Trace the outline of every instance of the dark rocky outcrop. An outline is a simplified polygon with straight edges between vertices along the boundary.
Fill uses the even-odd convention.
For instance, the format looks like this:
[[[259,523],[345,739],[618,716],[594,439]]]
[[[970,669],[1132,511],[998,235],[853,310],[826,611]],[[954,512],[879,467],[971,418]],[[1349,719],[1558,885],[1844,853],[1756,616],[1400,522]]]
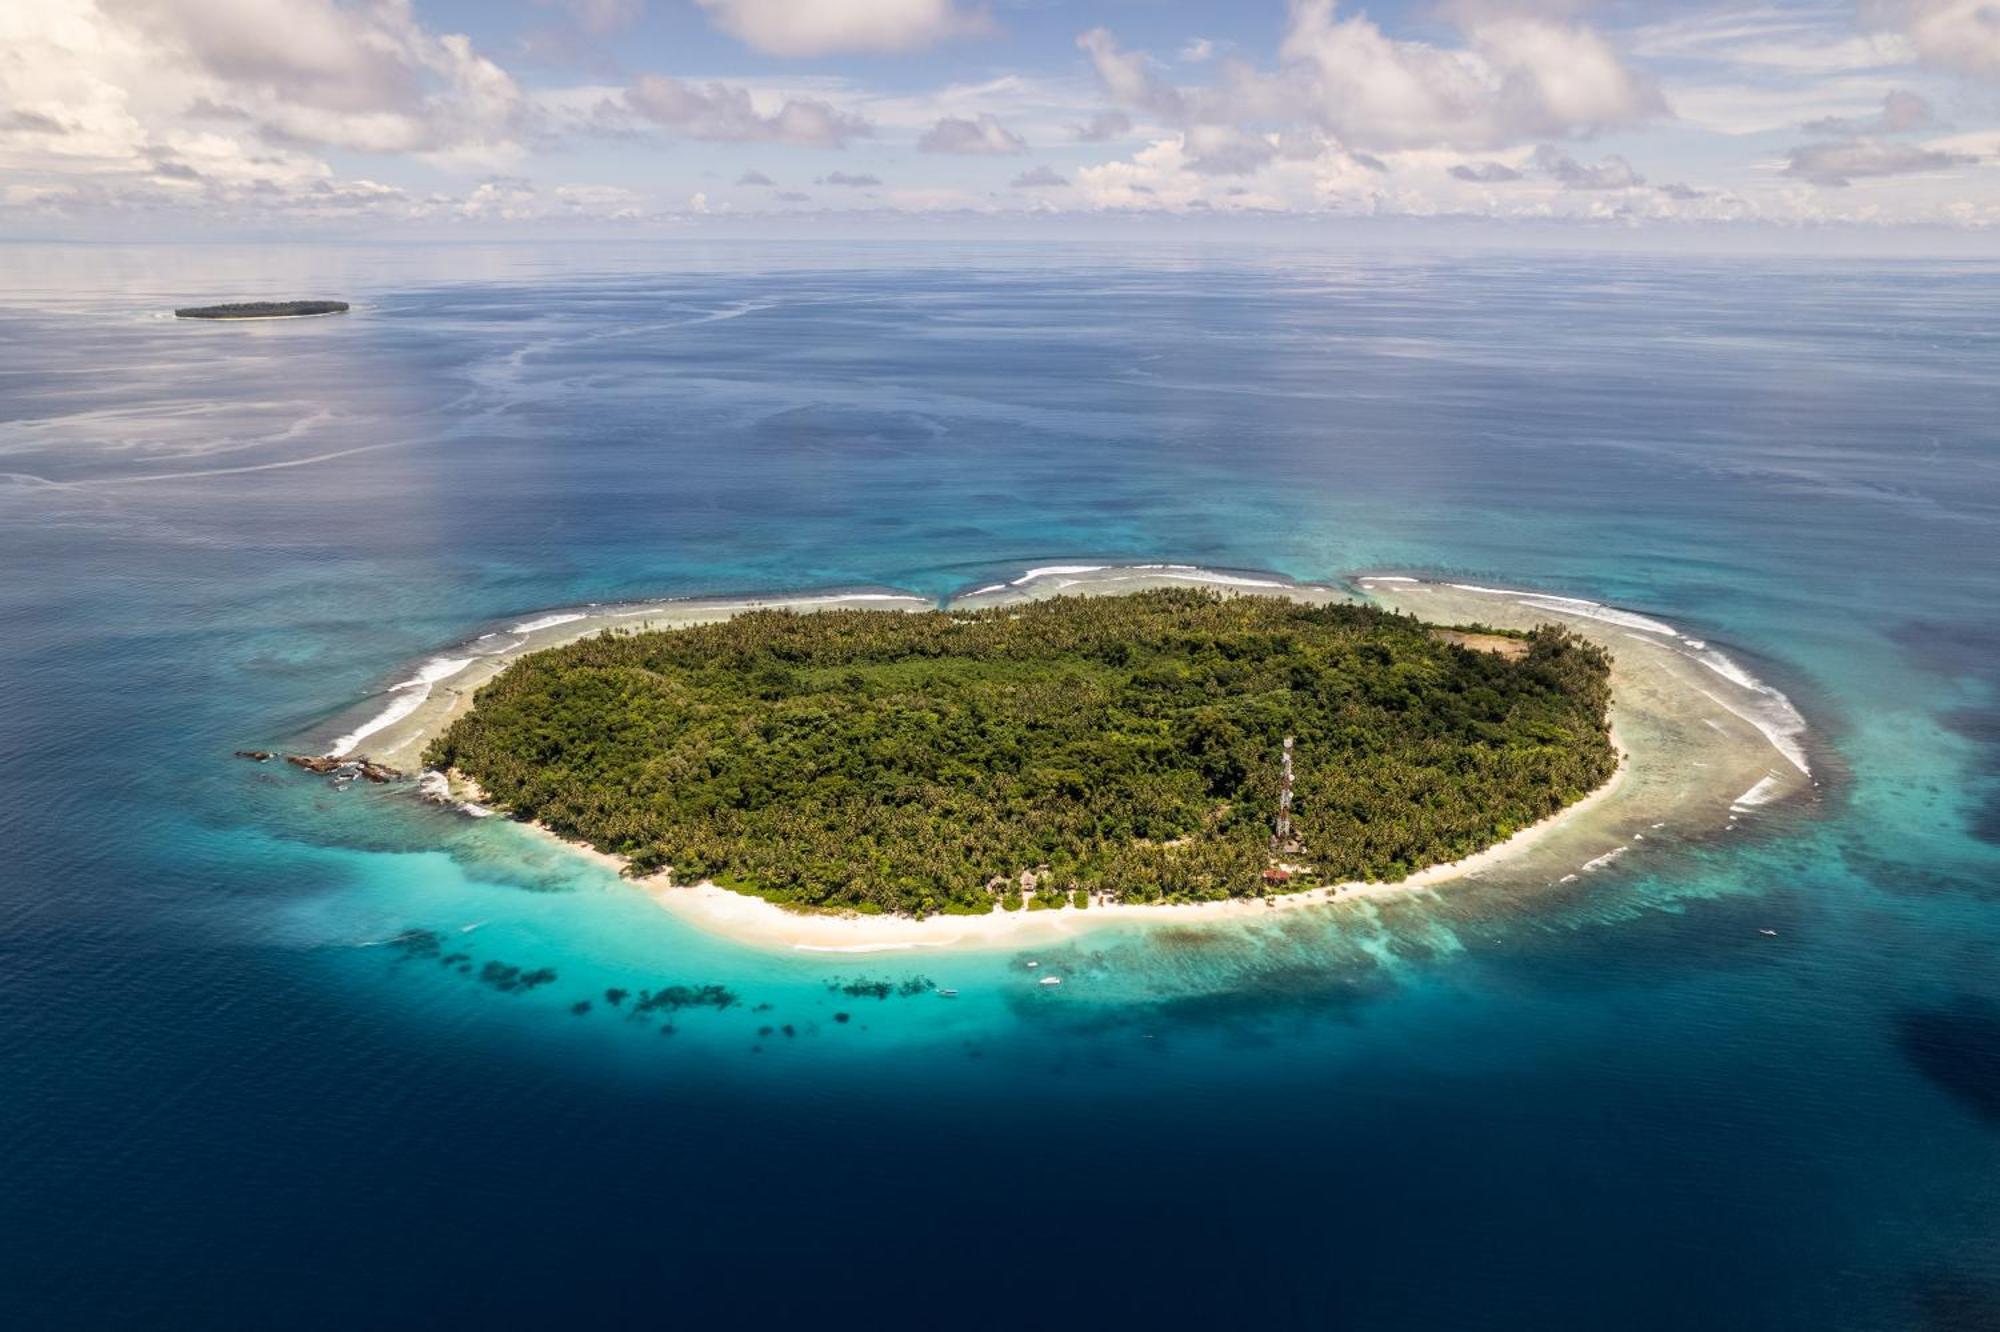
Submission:
[[[287,762],[317,775],[359,777],[373,783],[387,783],[401,778],[403,774],[399,770],[361,758],[321,755],[290,754],[285,756]]]

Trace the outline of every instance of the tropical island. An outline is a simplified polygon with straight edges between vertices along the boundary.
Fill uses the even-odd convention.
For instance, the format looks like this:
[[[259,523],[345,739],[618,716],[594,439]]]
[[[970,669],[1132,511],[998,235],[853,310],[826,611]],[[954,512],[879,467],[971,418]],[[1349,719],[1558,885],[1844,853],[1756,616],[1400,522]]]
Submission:
[[[1171,589],[893,614],[871,609],[763,610],[665,631],[612,630],[520,656],[486,684],[427,749],[425,762],[473,781],[489,804],[624,861],[632,873],[714,884],[790,907],[923,916],[1095,903],[1216,902],[1344,883],[1396,881],[1504,842],[1604,786],[1620,764],[1609,730],[1610,654],[1567,627],[1441,629],[1381,607]]]
[[[277,302],[243,302],[178,308],[173,311],[178,319],[237,320],[303,317],[344,313],[350,309],[348,302],[328,300],[296,300]]]

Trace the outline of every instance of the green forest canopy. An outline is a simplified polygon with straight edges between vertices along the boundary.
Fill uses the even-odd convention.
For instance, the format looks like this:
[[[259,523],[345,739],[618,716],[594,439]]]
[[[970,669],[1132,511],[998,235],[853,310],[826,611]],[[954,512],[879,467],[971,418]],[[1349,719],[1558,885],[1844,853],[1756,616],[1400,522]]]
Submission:
[[[1313,867],[1291,884],[1391,879],[1481,850],[1573,802],[1612,775],[1607,654],[1560,627],[1532,631],[1518,660],[1441,641],[1416,619],[1366,607],[1167,589],[1114,597],[1069,597],[980,611],[758,611],[716,624],[659,632],[612,632],[525,656],[477,693],[475,707],[432,744],[426,761],[468,773],[507,811],[689,883],[705,878],[792,905],[926,913],[991,909],[995,877],[1006,878],[1008,906],[1022,870],[1036,870],[1043,905],[1076,887],[1138,902],[1244,897],[1265,892],[1284,736],[1295,736],[1295,827],[1304,847],[1281,858]]]

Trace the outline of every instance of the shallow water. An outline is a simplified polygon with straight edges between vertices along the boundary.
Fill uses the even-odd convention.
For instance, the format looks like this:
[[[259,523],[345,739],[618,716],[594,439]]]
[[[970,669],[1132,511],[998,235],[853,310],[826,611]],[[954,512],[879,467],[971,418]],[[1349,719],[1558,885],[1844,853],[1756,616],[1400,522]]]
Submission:
[[[0,247],[0,784],[0,1035],[4,1286],[31,1326],[722,1320],[954,1324],[1068,1320],[1434,1327],[1961,1327],[2000,1309],[2000,531],[2000,268],[1946,265],[948,248],[42,248]],[[1396,569],[1588,597],[1666,621],[1725,650],[1800,704],[1826,799],[1754,812],[1725,837],[1639,854],[1531,901],[1477,887],[1265,927],[1109,929],[1053,950],[853,957],[760,954],[695,933],[611,877],[511,827],[227,758],[331,727],[444,648],[588,601],[857,586],[945,597],[1054,565],[1169,560],[1312,579]],[[171,304],[234,295],[336,295],[357,305],[342,318],[213,328],[157,317]]]

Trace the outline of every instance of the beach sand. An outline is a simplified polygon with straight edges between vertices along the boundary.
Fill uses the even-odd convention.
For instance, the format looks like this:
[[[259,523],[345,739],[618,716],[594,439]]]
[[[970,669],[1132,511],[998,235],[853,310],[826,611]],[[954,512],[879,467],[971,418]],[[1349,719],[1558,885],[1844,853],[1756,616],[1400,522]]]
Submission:
[[[1112,925],[1240,923],[1290,911],[1335,912],[1382,895],[1430,891],[1454,881],[1471,880],[1525,893],[1602,874],[1644,856],[1645,848],[1728,832],[1756,813],[1812,789],[1802,721],[1787,700],[1721,653],[1659,621],[1583,600],[1380,574],[1354,579],[1359,598],[1439,624],[1523,629],[1550,623],[1566,626],[1612,652],[1613,738],[1624,759],[1607,784],[1547,820],[1463,861],[1433,866],[1396,883],[1342,885],[1265,898],[1179,905],[1099,905],[914,919],[901,916],[796,912],[709,884],[670,886],[663,876],[635,881],[664,907],[705,932],[761,947],[826,953],[877,953],[948,948],[1014,948],[1063,939]],[[613,628],[661,629],[719,620],[753,607],[929,609],[932,602],[905,594],[870,592],[757,600],[695,601],[578,609],[541,614],[426,663],[351,726],[334,748],[407,770],[418,768],[427,741],[468,708],[477,689],[519,656]],[[1220,573],[1175,565],[1111,566],[1048,566],[956,598],[947,608],[982,608],[1048,596],[1117,594],[1162,586],[1208,586],[1322,603],[1358,599],[1349,589],[1261,575]],[[616,870],[619,858],[565,840],[563,844]],[[461,783],[453,792],[476,805],[477,791]]]

